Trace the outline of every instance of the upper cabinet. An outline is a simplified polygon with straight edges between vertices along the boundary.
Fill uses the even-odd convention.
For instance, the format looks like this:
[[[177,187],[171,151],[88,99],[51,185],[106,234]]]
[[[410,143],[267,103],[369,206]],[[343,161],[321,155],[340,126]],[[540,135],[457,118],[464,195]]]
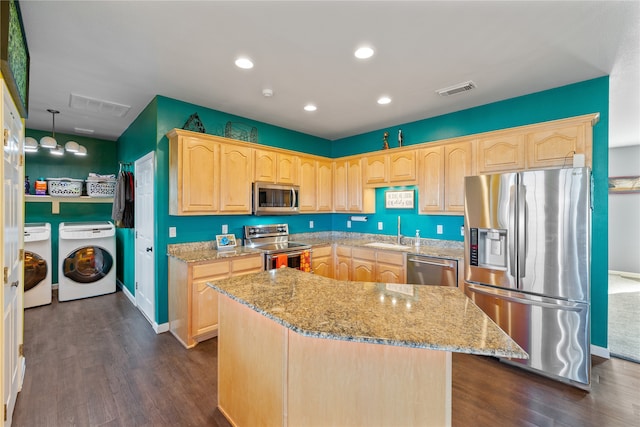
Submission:
[[[592,138],[592,127],[590,123],[584,121],[580,123],[571,122],[567,123],[560,123],[550,126],[546,126],[539,130],[531,132],[526,135],[527,164],[527,169],[533,169],[563,167],[569,166],[573,164],[573,156],[576,154],[585,154],[585,166],[591,166]]]
[[[223,138],[174,129],[169,134],[169,214],[174,215],[208,215],[221,213],[228,214],[251,214],[252,150],[250,148],[230,143]]]
[[[209,135],[176,129],[167,134],[170,140],[170,215],[251,214],[251,184],[255,181],[300,185],[300,211],[307,213],[329,212],[352,213],[375,213],[375,187],[403,185],[418,185],[419,212],[423,214],[439,214],[462,215],[464,211],[464,178],[471,175],[520,171],[530,169],[572,167],[575,154],[584,155],[584,164],[590,167],[592,163],[592,127],[599,119],[598,113],[439,141],[335,159],[310,155]]]
[[[169,173],[170,177],[169,196],[169,214],[174,215],[204,215],[218,212],[219,208],[219,156],[220,144],[207,138],[201,138],[172,131],[169,135],[170,139],[169,148]]]
[[[525,168],[525,136],[521,134],[507,135],[479,139],[477,145],[477,174],[497,173],[510,171],[521,170]]]
[[[365,157],[364,163],[365,171],[365,185],[370,186],[399,185],[412,185],[416,183],[416,154],[415,150],[394,151],[382,153]]]
[[[254,181],[290,184],[298,184],[298,160],[297,156],[290,154],[282,153],[270,150],[254,149]]]

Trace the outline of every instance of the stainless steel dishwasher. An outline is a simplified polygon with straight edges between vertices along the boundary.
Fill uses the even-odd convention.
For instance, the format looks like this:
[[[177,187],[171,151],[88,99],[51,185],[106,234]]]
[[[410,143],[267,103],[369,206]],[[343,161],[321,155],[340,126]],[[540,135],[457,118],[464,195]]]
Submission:
[[[412,284],[426,285],[447,286],[457,287],[458,263],[456,259],[441,258],[422,255],[409,254],[407,257],[407,283]]]

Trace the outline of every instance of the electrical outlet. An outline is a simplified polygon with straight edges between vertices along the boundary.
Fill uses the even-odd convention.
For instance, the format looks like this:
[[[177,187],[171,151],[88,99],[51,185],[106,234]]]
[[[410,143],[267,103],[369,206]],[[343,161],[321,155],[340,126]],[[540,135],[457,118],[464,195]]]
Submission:
[[[228,234],[228,226],[227,224],[223,224],[221,228],[221,234]]]
[[[439,224],[437,226],[437,234],[443,234],[443,226]]]
[[[460,232],[461,236],[464,236],[464,226],[461,226],[460,228]]]
[[[176,237],[177,236],[177,232],[176,227],[169,227],[169,237],[172,238]]]
[[[309,228],[312,229],[314,228],[314,221],[310,220],[312,221],[309,221]]]
[[[351,222],[349,219],[347,222],[347,228],[351,228]]]
[[[383,230],[383,222],[379,221],[381,222],[378,222],[377,226],[378,230],[381,230],[379,231]]]

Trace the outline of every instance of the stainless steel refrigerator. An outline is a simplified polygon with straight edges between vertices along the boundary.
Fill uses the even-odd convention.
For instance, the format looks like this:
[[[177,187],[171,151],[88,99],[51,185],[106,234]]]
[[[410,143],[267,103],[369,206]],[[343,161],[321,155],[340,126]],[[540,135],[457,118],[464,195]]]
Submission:
[[[570,168],[465,177],[465,293],[529,354],[529,359],[504,359],[584,389],[590,389],[591,358],[590,353],[590,277],[591,173],[588,168]]]

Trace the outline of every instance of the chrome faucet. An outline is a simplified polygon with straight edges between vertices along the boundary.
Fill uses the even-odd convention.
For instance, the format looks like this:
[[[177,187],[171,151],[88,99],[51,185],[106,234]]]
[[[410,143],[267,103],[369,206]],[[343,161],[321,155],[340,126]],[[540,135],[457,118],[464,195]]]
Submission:
[[[400,216],[398,216],[397,227],[397,244],[400,245],[401,245],[401,237],[402,239],[401,230],[401,220]]]

